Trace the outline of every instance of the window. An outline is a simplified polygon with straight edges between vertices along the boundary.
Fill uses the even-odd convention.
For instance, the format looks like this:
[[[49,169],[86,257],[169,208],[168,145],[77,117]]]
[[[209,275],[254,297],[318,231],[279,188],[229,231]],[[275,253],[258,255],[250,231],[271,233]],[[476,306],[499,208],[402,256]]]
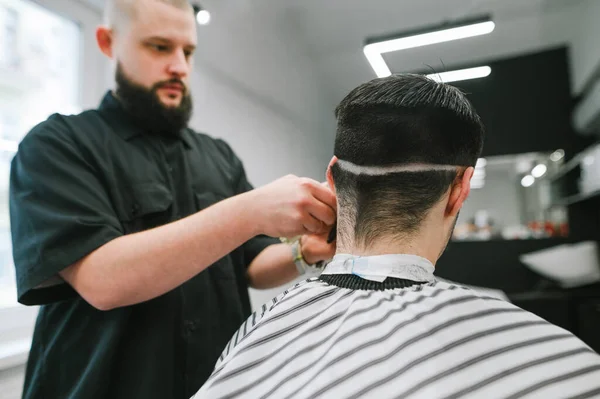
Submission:
[[[28,0],[0,0],[0,308],[16,305],[16,291],[8,208],[8,196],[10,163],[20,141],[30,129],[53,113],[73,114],[82,110],[80,98],[81,30],[77,23]]]

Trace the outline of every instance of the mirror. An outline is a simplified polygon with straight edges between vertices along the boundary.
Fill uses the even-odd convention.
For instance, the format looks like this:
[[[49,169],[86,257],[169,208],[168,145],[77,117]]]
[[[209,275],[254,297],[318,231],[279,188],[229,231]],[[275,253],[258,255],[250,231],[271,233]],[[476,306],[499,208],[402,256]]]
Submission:
[[[481,158],[477,164],[471,184],[471,193],[460,213],[453,235],[454,241],[505,239],[503,240],[536,239],[567,236],[568,232],[567,210],[565,206],[554,204],[551,189],[552,177],[559,171],[564,159],[564,151],[558,150],[552,153],[532,153]]]

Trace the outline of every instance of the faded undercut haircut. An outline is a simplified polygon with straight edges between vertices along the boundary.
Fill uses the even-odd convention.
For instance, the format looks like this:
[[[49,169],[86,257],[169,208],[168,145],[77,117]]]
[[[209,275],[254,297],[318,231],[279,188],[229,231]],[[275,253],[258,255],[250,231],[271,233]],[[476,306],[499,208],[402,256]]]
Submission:
[[[339,159],[360,166],[395,166],[411,164],[449,165],[466,167],[475,165],[482,149],[484,137],[484,128],[480,118],[464,94],[455,87],[434,81],[422,75],[401,74],[372,80],[359,86],[350,92],[336,108],[337,128],[334,153]],[[356,245],[366,247],[383,237],[405,238],[417,231],[428,212],[439,201],[460,175],[459,168],[452,170],[399,172],[379,175],[361,174],[346,170],[336,163],[332,168],[332,174],[337,194],[340,212],[339,231],[342,241],[352,239]]]
[[[135,17],[135,7],[138,2],[149,2],[156,1],[171,5],[182,10],[193,12],[192,6],[188,0],[105,0],[104,19],[105,24],[112,29],[116,29],[118,27],[124,22],[129,20]]]

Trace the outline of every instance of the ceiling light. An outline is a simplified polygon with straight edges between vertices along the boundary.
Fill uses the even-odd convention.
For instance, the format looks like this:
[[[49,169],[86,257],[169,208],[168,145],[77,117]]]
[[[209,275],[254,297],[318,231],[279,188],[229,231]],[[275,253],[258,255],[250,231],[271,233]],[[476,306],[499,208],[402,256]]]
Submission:
[[[426,75],[430,78],[438,82],[443,83],[447,83],[466,80],[486,77],[490,75],[492,69],[488,66],[481,66],[483,67],[478,67],[459,70],[445,72]]]
[[[393,37],[377,38],[368,40],[363,49],[365,55],[378,77],[384,77],[392,74],[381,54],[424,46],[492,33],[495,27],[494,22],[489,20],[489,18],[481,19],[460,22],[453,24],[446,24],[432,28],[425,29],[421,29],[417,32],[400,34]]]
[[[386,77],[391,75],[391,72],[380,52],[378,52],[376,48],[369,48],[366,45],[363,50],[363,51],[367,59],[374,71],[377,77],[381,78]]]
[[[532,173],[531,173],[534,178],[539,178],[543,176],[547,171],[547,166],[544,164],[539,164],[533,168]]]
[[[521,185],[524,187],[529,187],[533,185],[535,181],[535,178],[531,175],[527,175],[523,177],[521,181]]]
[[[550,159],[554,162],[557,162],[564,158],[565,154],[564,150],[560,149],[558,150],[557,150],[553,153],[550,155]]]
[[[200,10],[196,16],[197,22],[201,25],[205,25],[209,23],[211,18],[211,17],[210,13],[206,10]]]
[[[210,12],[207,10],[198,5],[193,5],[194,12],[196,16],[196,21],[201,25],[206,25],[210,22],[211,18]]]

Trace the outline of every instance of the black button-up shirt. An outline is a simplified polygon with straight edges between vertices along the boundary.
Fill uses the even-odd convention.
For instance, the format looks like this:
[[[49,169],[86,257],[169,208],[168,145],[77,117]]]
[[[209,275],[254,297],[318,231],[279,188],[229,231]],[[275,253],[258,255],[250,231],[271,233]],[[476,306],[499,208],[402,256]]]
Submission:
[[[250,313],[245,269],[262,249],[278,241],[267,237],[254,238],[178,288],[150,301],[109,311],[99,311],[87,303],[67,284],[58,277],[58,272],[113,239],[168,223],[197,212],[223,199],[250,190],[242,164],[225,142],[186,129],[179,137],[151,136],[137,128],[112,95],[108,92],[99,109],[72,116],[54,115],[34,128],[22,142],[12,164],[10,186],[10,212],[19,301],[28,305],[41,304],[26,373],[24,398],[190,398],[209,376],[220,353],[233,334]]]

